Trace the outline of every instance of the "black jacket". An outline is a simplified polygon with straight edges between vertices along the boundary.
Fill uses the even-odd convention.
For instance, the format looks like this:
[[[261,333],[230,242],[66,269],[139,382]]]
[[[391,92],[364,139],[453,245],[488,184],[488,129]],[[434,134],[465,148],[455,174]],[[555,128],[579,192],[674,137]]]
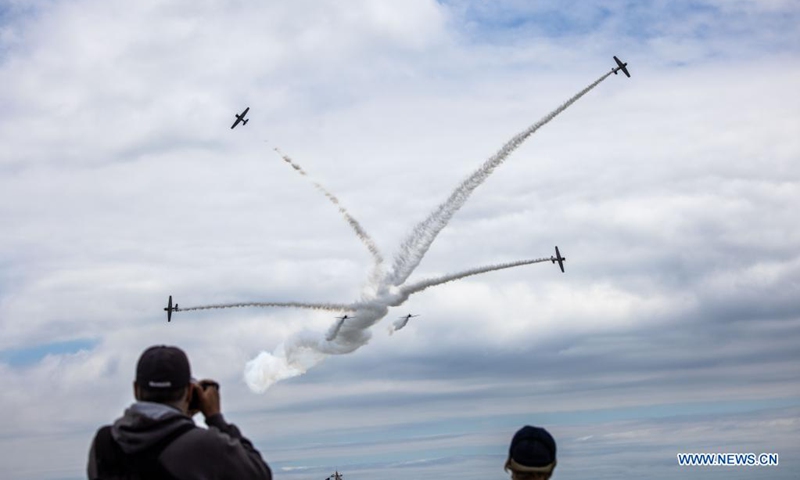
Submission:
[[[206,419],[208,429],[192,428],[171,441],[163,450],[159,458],[162,467],[174,477],[181,480],[272,480],[271,471],[251,442],[243,437],[236,426],[226,423],[222,415],[218,414]],[[137,402],[127,409],[122,417],[111,426],[111,435],[124,453],[130,455],[141,453],[158,444],[167,436],[194,423],[192,419],[177,409],[164,404],[148,402]],[[97,435],[92,443],[87,469],[88,480],[116,480],[115,476],[108,479],[99,475],[97,457]]]

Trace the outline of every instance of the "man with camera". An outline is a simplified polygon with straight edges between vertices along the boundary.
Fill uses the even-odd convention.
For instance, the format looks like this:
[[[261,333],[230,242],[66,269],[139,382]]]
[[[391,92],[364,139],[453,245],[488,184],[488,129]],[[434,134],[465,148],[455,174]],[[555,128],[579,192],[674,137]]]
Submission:
[[[144,351],[138,362],[134,390],[136,400],[113,425],[103,427],[97,432],[90,450],[87,472],[89,480],[188,480],[195,479],[212,480],[272,480],[271,471],[251,442],[242,436],[238,428],[224,420],[220,408],[219,384],[211,380],[195,381],[191,378],[188,358],[180,348],[167,346],[153,346]],[[191,417],[201,411],[209,429],[198,428]]]

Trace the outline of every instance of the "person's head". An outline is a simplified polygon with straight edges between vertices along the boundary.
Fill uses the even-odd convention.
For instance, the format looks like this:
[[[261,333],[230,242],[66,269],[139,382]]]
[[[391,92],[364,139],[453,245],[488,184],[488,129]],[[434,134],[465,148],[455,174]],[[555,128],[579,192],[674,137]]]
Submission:
[[[531,426],[526,426],[515,433],[509,448],[509,455],[505,465],[505,471],[510,472],[513,480],[545,480],[549,479],[556,465],[556,443],[552,436],[543,428]]]
[[[185,353],[177,347],[160,345],[148,348],[143,352],[138,361],[134,386],[134,392],[136,400],[167,404],[175,407],[184,412],[188,412],[188,407],[192,392],[190,387],[191,375],[189,362]]]

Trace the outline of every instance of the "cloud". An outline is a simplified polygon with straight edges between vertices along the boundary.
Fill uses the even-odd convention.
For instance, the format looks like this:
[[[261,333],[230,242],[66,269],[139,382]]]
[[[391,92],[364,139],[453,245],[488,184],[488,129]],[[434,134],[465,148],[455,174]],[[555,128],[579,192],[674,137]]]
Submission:
[[[0,372],[6,384],[0,406],[10,414],[0,450],[10,478],[79,478],[93,431],[118,416],[128,403],[136,358],[151,343],[179,344],[189,352],[194,373],[221,380],[224,409],[282,474],[299,478],[345,470],[348,478],[457,477],[500,475],[509,436],[523,423],[546,423],[564,448],[557,475],[660,478],[702,474],[675,466],[677,449],[776,449],[783,457],[774,478],[788,478],[796,449],[798,265],[796,227],[798,132],[796,7],[790,2],[582,3],[356,2],[344,9],[333,1],[257,5],[245,2],[82,2],[9,4],[0,15],[0,314]],[[380,324],[367,345],[350,355],[336,356],[259,396],[249,393],[241,372],[248,359],[301,331],[324,332],[337,320],[327,312],[268,309],[178,313],[167,326],[162,310],[168,294],[183,304],[286,301],[347,303],[360,299],[372,258],[335,209],[271,150],[277,145],[331,191],[390,259],[406,234],[503,143],[609,69],[612,53],[629,61],[633,79],[611,77],[514,153],[474,194],[433,243],[410,282],[486,265],[551,255],[556,244],[568,259],[563,276],[550,262],[495,272],[428,289],[388,312],[387,318],[422,312],[391,338]],[[252,122],[231,132],[228,125],[243,106],[250,106]],[[748,471],[719,470],[701,475],[750,475]],[[33,451],[48,452],[48,462],[32,462]],[[13,355],[37,355],[20,365]]]

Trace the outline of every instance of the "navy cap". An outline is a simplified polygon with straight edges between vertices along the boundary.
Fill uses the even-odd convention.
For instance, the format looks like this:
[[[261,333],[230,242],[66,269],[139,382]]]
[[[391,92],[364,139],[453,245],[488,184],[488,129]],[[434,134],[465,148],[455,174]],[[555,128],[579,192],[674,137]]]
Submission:
[[[140,388],[160,390],[171,390],[185,387],[189,384],[191,376],[188,358],[182,350],[176,347],[162,345],[150,347],[142,353],[137,364],[136,381]]]
[[[515,470],[526,471],[541,471],[550,472],[555,467],[556,459],[556,444],[554,438],[543,428],[531,426],[524,426],[513,436],[509,449],[509,458],[506,466]]]

